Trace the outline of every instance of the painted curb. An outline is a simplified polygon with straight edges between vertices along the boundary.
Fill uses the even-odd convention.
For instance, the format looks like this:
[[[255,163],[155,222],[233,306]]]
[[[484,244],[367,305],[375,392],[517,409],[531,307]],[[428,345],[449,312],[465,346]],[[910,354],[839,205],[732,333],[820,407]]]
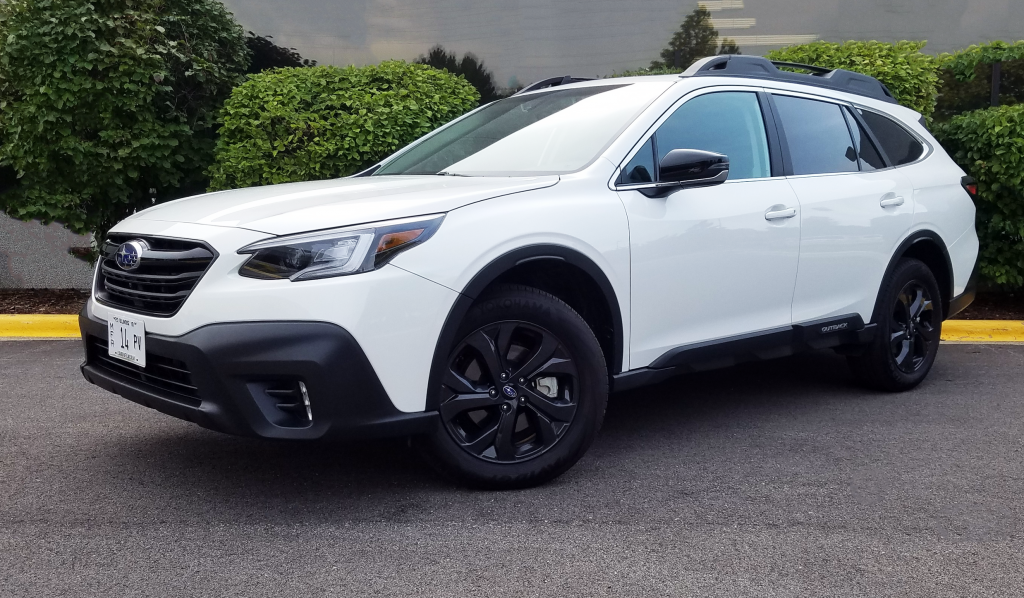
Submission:
[[[949,320],[943,323],[942,341],[958,343],[1024,343],[1024,321],[996,320]],[[80,334],[77,315],[45,315],[41,314],[7,315],[0,314],[0,337],[35,338],[78,338]]]
[[[77,315],[54,315],[40,314],[8,315],[0,314],[0,337],[45,338],[79,338],[80,334]]]
[[[1024,321],[998,320],[949,320],[943,323],[941,340],[945,342],[962,343],[1024,343]]]

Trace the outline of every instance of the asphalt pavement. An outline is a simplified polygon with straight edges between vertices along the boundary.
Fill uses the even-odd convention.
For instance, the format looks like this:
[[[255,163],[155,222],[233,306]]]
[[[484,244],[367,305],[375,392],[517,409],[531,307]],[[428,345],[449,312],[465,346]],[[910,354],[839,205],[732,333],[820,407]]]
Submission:
[[[439,480],[404,442],[290,444],[224,436],[138,406],[86,383],[79,373],[80,345],[73,341],[0,342],[0,596],[732,596],[1019,596],[1024,594],[1024,424],[1024,345],[944,345],[929,379],[917,390],[897,396],[866,392],[854,385],[841,358],[827,351],[678,378],[655,387],[613,397],[601,435],[587,456],[564,476],[540,489],[501,493],[464,490]]]

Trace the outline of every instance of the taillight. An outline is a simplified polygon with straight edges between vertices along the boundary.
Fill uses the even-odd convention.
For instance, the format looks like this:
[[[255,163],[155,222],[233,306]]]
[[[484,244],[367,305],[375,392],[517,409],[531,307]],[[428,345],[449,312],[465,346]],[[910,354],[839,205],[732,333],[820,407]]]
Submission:
[[[976,182],[973,178],[968,176],[963,176],[961,182],[961,183],[966,192],[970,195],[972,199],[976,199],[978,194],[978,186]]]

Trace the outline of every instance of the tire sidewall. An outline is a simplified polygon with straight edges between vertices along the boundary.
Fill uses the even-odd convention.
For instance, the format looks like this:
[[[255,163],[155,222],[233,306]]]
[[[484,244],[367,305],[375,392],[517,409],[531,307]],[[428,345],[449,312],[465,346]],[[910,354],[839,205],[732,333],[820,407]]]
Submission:
[[[503,321],[513,320],[527,322],[547,330],[559,340],[577,365],[579,388],[577,396],[577,410],[569,427],[555,445],[536,457],[515,463],[492,463],[471,455],[459,446],[440,417],[426,440],[429,452],[443,472],[472,485],[522,487],[540,483],[557,476],[573,465],[591,445],[600,427],[607,401],[608,389],[608,375],[603,354],[596,337],[580,316],[567,305],[549,294],[527,287],[500,287],[482,298],[470,309],[459,328],[452,351],[470,334],[481,328]],[[443,366],[448,367],[450,353]]]
[[[943,317],[942,297],[936,280],[930,269],[921,261],[914,259],[907,259],[900,262],[894,270],[887,283],[880,307],[878,321],[879,331],[876,349],[879,354],[876,357],[884,368],[884,373],[891,381],[896,390],[910,389],[919,384],[929,373],[937,354],[939,342],[938,338],[931,344],[924,361],[918,369],[910,373],[903,372],[898,366],[892,354],[888,339],[893,318],[893,308],[902,289],[911,282],[917,281],[928,290],[938,315],[936,326],[936,335],[940,337]]]

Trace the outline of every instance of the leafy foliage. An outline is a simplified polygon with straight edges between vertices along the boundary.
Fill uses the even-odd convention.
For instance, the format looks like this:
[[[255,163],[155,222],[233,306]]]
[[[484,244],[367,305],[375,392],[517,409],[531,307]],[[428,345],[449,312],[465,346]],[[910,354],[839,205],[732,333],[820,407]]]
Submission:
[[[203,172],[213,157],[215,114],[233,86],[241,82],[248,60],[243,31],[217,0],[12,0],[0,6],[0,166],[15,170],[19,184],[0,197],[0,208],[15,218],[61,222],[75,233],[96,233],[97,237],[138,208],[188,194],[205,186]]]
[[[650,68],[642,67],[642,68],[613,73],[612,77],[622,77],[639,76],[654,75],[677,74],[681,73],[685,69],[669,67]]]
[[[479,60],[472,53],[466,53],[460,61],[455,53],[448,53],[442,45],[436,45],[429,50],[426,56],[421,55],[415,62],[419,64],[424,64],[440,70],[446,70],[450,73],[464,77],[469,83],[475,87],[480,95],[480,104],[486,104],[505,96],[499,93],[495,86],[492,73],[485,67],[483,61]]]
[[[212,189],[219,189],[341,177],[352,174],[378,161],[397,149],[476,106],[479,99],[477,91],[461,77],[424,65],[391,61],[372,66],[339,68],[328,66],[271,70],[254,76],[234,90],[224,108],[215,164],[210,169]]]
[[[1001,41],[994,41],[986,44],[973,45],[953,53],[940,55],[940,59],[956,78],[961,81],[969,81],[975,78],[977,71],[976,67],[980,64],[990,65],[996,62],[1005,62],[1024,59],[1024,41],[1009,43]]]
[[[902,41],[894,43],[850,41],[841,43],[820,42],[791,46],[769,52],[766,56],[772,60],[799,63],[835,69],[840,68],[862,73],[876,78],[886,85],[900,104],[915,110],[930,120],[935,107],[939,79],[938,70],[942,64],[941,60],[921,52],[927,42],[921,41]]]
[[[942,80],[936,112],[937,120],[946,120],[963,112],[991,107],[993,64],[1000,63],[1000,81],[998,101],[999,105],[1012,105],[1024,102],[1024,41],[1009,43],[997,41],[988,44],[976,45],[954,53],[941,55],[944,66],[940,74]]]
[[[954,117],[949,122],[936,126],[934,133],[956,162],[977,180],[979,189],[977,205],[978,211],[977,228],[981,241],[980,272],[989,282],[1011,289],[1024,287],[1024,104],[976,111]]]
[[[247,73],[254,74],[274,68],[299,67],[309,67],[317,65],[317,60],[303,59],[295,48],[287,48],[276,45],[272,40],[272,36],[260,36],[249,30],[245,41],[251,56],[251,61]]]
[[[941,83],[934,118],[938,121],[945,121],[960,113],[991,107],[992,64],[980,62],[975,66],[975,77],[965,80],[959,80],[952,70],[944,68],[940,72]],[[1001,62],[999,105],[1012,105],[1024,103],[1024,59]]]
[[[660,52],[661,60],[652,62],[649,68],[650,71],[670,70],[670,72],[681,72],[701,58],[718,54],[740,54],[740,49],[733,40],[725,38],[719,47],[719,34],[712,24],[710,11],[703,6],[699,6],[686,17],[678,30],[671,39],[668,46]],[[676,52],[678,52],[678,63],[676,59]]]

